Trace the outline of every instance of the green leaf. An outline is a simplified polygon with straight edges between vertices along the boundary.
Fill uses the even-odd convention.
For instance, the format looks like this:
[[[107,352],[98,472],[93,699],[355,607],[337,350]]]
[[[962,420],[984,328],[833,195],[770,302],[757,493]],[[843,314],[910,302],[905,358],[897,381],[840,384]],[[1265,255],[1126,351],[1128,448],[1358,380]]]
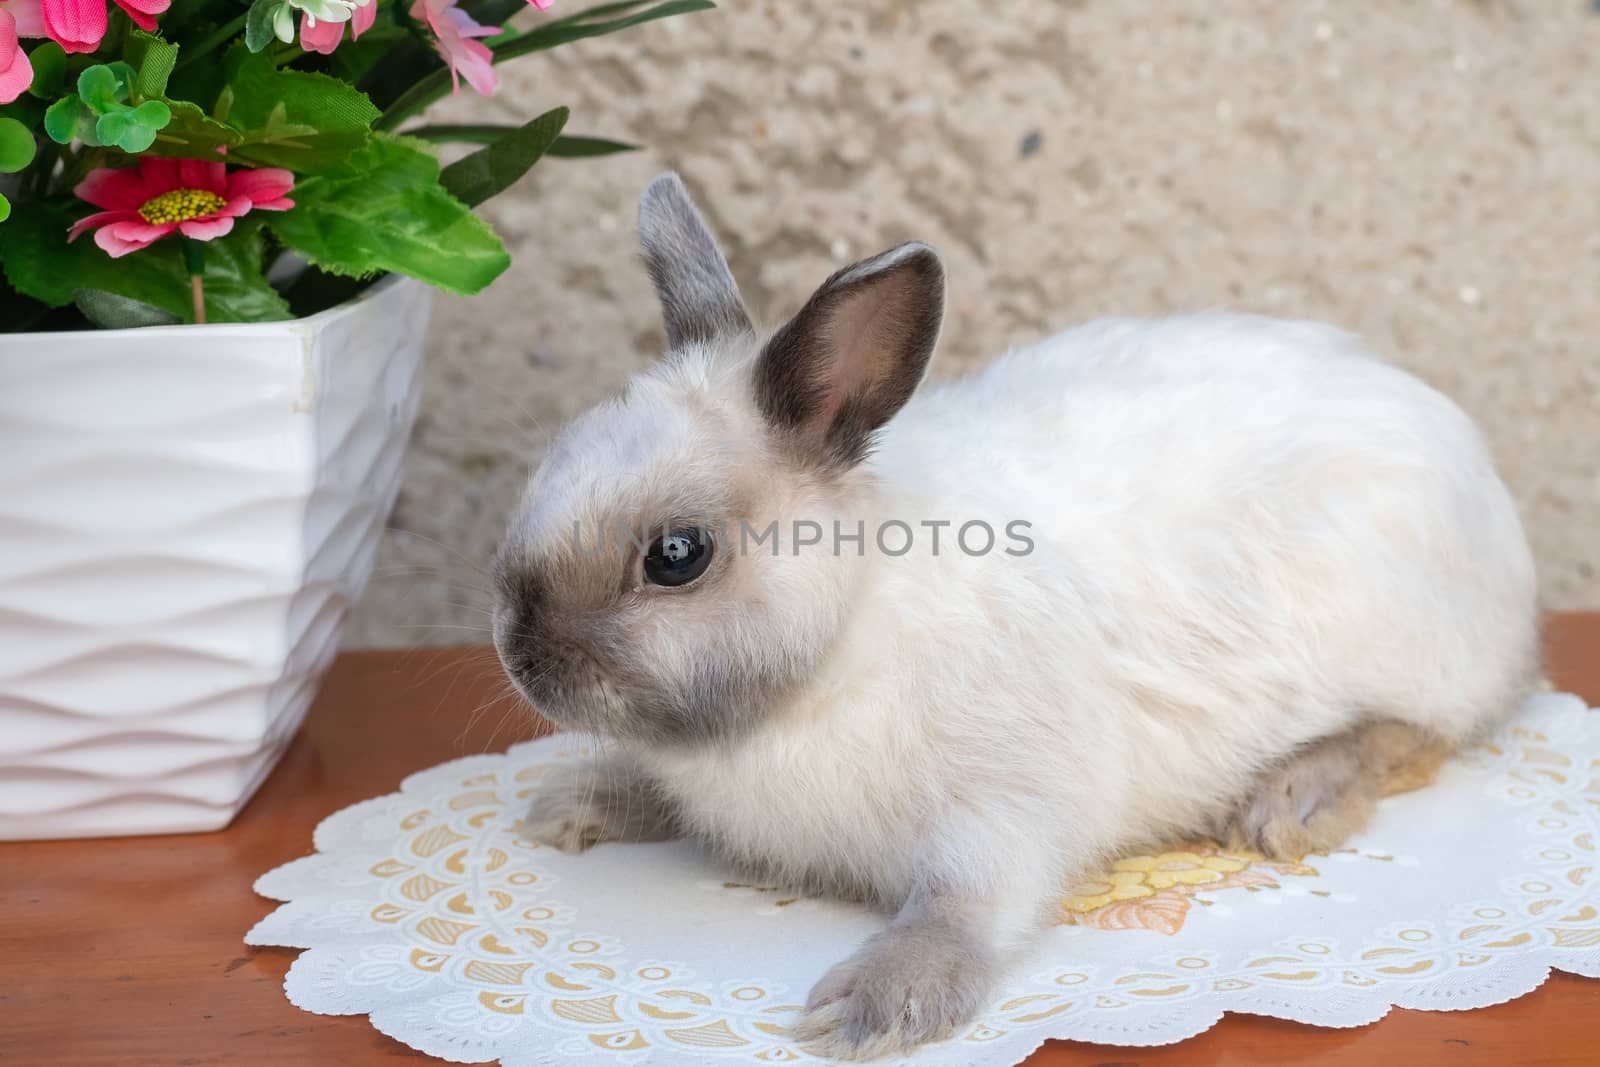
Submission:
[[[285,167],[300,173],[315,172],[336,164],[366,143],[371,124],[380,114],[365,94],[341,81],[321,74],[278,69],[267,54],[255,54],[236,46],[226,58],[227,76],[214,116],[241,133],[232,157],[243,162]]]
[[[96,134],[97,115],[75,95],[69,95],[47,109],[44,118],[44,125],[47,135],[59,144],[67,145],[75,138],[87,146],[98,147],[102,144]]]
[[[436,124],[410,128],[402,135],[437,143],[491,144],[519,127],[511,124]]]
[[[108,64],[95,64],[84,69],[80,74],[77,82],[78,98],[90,109],[101,114],[114,110],[120,102],[118,93],[123,87],[117,75]]]
[[[168,105],[160,100],[146,100],[136,108],[128,102],[140,95],[136,87],[144,77],[152,87],[164,87],[176,56],[176,49],[149,35],[130,47],[145,66],[143,73],[124,61],[88,66],[78,77],[79,96],[64,98],[46,112],[46,129],[51,138],[67,144],[74,135],[90,145],[110,145],[135,154],[150,148],[159,132],[173,117]]]
[[[667,0],[652,7],[610,21],[580,21],[593,16],[594,10],[542,25],[516,37],[495,44],[492,50],[495,63],[581,39],[604,35],[657,19],[715,8],[711,0]],[[380,130],[391,130],[444,95],[451,82],[448,69],[439,68],[422,77],[387,108],[373,128]]]
[[[10,217],[11,211],[11,206],[9,200],[2,194],[0,194],[0,222],[4,222]]]
[[[29,90],[32,95],[45,99],[54,99],[60,95],[65,78],[67,63],[66,55],[61,46],[53,41],[46,41],[35,48],[28,56],[35,75]]]
[[[115,146],[131,154],[138,154],[143,152],[152,145],[156,137],[156,131],[147,127],[130,123],[124,133],[115,142]]]
[[[547,19],[540,23],[542,27],[592,21],[618,14],[645,6],[655,0],[617,0],[592,6],[569,15]],[[473,17],[482,24],[498,24],[504,22],[528,7],[527,0],[483,0],[478,4],[471,6]]]
[[[587,158],[640,150],[639,145],[602,138],[585,136],[564,136],[558,137],[545,153],[552,158]]]
[[[400,272],[455,293],[477,293],[508,267],[510,258],[490,228],[440,186],[438,162],[422,142],[376,135],[342,163],[297,183],[292,195],[297,207],[267,222],[280,241],[329,273],[360,277],[384,271]]]
[[[128,101],[132,96],[137,73],[131,65],[121,59],[106,64],[116,79],[118,89],[117,94],[119,102]]]
[[[20,122],[10,118],[0,118],[0,173],[12,173],[21,171],[33,161],[37,148],[32,132]]]
[[[469,206],[475,206],[503,191],[525,174],[555,141],[569,116],[568,108],[558,107],[534,119],[475,152],[443,169],[439,176],[440,186]]]
[[[562,25],[593,21],[646,6],[652,0],[614,0],[614,2],[601,3],[549,21],[543,25]]]
[[[711,0],[669,0],[653,7],[608,21],[587,21],[596,14],[593,10],[541,25],[495,47],[495,62],[538,51],[586,38],[605,35],[658,19],[715,8]]]
[[[254,0],[247,13],[245,27],[245,43],[250,53],[259,53],[265,50],[277,35],[275,25],[281,8],[288,8],[287,0]]]
[[[136,108],[120,106],[115,110],[99,117],[95,124],[95,134],[101,143],[118,147],[127,152],[137,154],[151,147],[159,131],[171,121],[172,113],[166,104],[160,101],[147,101]]]
[[[96,135],[103,144],[118,146],[125,135],[132,129],[136,129],[126,112],[112,112],[99,116],[95,125]],[[151,140],[155,138],[152,133]]]
[[[259,226],[235,227],[239,232],[206,243],[204,286],[208,319],[213,322],[250,322],[279,321],[292,316],[285,300],[265,279],[263,271],[264,240]],[[167,241],[162,269],[177,275],[183,308],[179,313],[187,318],[192,312],[192,293],[181,249],[176,241]]]
[[[155,143],[147,150],[149,154],[164,157],[210,159],[223,158],[217,154],[219,146],[231,149],[242,142],[242,135],[230,126],[213,120],[197,105],[187,101],[164,100],[172,117],[156,136]]]
[[[142,99],[158,98],[164,95],[178,56],[178,47],[150,33],[134,28],[129,32],[124,45],[124,58],[135,72],[132,84],[132,95]]]
[[[44,127],[48,136],[58,144],[69,144],[77,132],[85,109],[76,95],[68,95],[50,106],[45,113]]]
[[[364,94],[338,79],[314,73],[277,69],[270,58],[235,47],[226,58],[227,79],[226,86],[233,94],[227,113],[218,116],[243,131],[265,122],[270,113],[281,105],[286,111],[288,121],[310,125],[320,130],[366,130],[380,114]]]
[[[507,124],[434,124],[408,129],[404,135],[440,143],[491,144],[519,127]],[[547,147],[544,155],[555,158],[584,158],[639,150],[640,146],[603,138],[563,134]]]
[[[73,302],[90,322],[101,328],[133,328],[176,324],[182,321],[180,317],[162,309],[137,300],[101,290],[80,288],[74,291]]]
[[[245,132],[241,137],[238,150],[231,159],[241,163],[283,167],[300,173],[317,172],[343,159],[362,145],[367,139],[367,131],[323,132],[312,126],[283,122],[279,116],[260,129]]]
[[[169,237],[120,259],[112,259],[86,235],[68,245],[65,234],[76,213],[58,204],[32,201],[20,206],[6,228],[6,240],[0,243],[0,262],[14,290],[56,308],[69,305],[78,289],[95,289],[147,304],[187,321],[192,312],[191,288],[178,241]],[[254,322],[289,318],[289,307],[262,275],[262,241],[258,226],[236,226],[234,234],[207,243],[205,280],[208,317],[215,322]]]
[[[160,130],[170,123],[172,117],[172,113],[168,105],[160,100],[146,100],[131,111],[131,116],[134,122],[155,131]]]

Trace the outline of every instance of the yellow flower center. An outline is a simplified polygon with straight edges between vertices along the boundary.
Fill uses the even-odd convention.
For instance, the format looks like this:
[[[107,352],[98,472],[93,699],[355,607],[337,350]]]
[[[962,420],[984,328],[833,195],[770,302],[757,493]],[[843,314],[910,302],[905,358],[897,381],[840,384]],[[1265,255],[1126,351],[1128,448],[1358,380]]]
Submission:
[[[147,200],[137,211],[150,224],[178,223],[215,212],[226,205],[226,200],[210,191],[190,189],[174,189]]]

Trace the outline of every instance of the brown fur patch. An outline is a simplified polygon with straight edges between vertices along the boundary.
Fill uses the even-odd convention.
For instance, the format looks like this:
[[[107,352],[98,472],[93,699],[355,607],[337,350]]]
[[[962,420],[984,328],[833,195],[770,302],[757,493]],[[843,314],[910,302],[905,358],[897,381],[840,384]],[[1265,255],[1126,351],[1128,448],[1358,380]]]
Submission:
[[[1378,723],[1365,729],[1362,740],[1364,761],[1381,769],[1380,795],[1386,797],[1416,790],[1434,783],[1443,764],[1453,750],[1447,742],[1411,727],[1396,723]]]
[[[1378,798],[1418,789],[1433,782],[1451,747],[1445,741],[1411,726],[1391,720],[1365,724],[1306,746],[1263,775],[1253,793],[1236,809],[1225,829],[1224,838],[1231,846],[1253,848],[1274,859],[1296,859],[1309,852],[1334,849],[1367,825]]]

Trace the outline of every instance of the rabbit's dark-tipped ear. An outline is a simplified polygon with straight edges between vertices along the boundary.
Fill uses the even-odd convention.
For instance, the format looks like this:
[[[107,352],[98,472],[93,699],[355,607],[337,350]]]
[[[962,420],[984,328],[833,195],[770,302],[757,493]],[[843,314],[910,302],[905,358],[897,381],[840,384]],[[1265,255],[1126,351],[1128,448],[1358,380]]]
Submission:
[[[936,342],[943,314],[944,274],[935,250],[921,243],[908,243],[842,270],[827,280],[794,318],[772,335],[755,366],[756,399],[769,424],[798,447],[804,458],[821,466],[843,468],[857,464],[868,453],[874,435],[910,398],[923,377]]]
[[[686,343],[708,341],[723,335],[754,332],[751,323],[724,256],[676,173],[664,173],[653,180],[640,198],[638,225],[644,259],[662,306],[669,346],[675,349]]]

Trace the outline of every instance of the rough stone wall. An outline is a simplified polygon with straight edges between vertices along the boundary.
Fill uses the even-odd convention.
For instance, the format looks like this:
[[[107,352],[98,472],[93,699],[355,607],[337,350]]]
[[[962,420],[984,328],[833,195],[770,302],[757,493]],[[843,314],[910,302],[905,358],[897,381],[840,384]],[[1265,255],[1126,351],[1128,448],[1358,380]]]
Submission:
[[[1600,17],[1586,0],[1164,0],[1159,4],[1085,0],[866,0],[851,4],[726,2],[720,10],[674,19],[518,61],[495,100],[452,100],[438,116],[513,121],[562,102],[574,107],[570,130],[642,142],[646,151],[595,161],[548,161],[487,210],[514,253],[514,267],[480,298],[438,301],[422,421],[411,448],[408,480],[374,580],[351,631],[354,644],[485,641],[483,567],[547,434],[657,356],[663,344],[656,307],[634,250],[633,203],[649,176],[670,166],[682,172],[718,229],[758,322],[776,324],[836,265],[915,236],[937,245],[949,266],[950,312],[934,373],[958,374],[1013,346],[1100,314],[1150,314],[1222,306],[1328,320],[1365,334],[1381,351],[1448,393],[1481,422],[1527,519],[1551,607],[1600,606],[1600,67]]]

